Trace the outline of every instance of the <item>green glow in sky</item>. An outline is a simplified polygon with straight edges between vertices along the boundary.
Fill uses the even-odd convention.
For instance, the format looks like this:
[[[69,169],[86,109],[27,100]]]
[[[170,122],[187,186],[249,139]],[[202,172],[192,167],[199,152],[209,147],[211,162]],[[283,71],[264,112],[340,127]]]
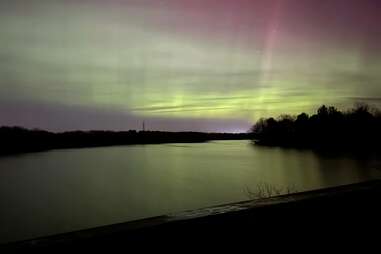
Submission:
[[[0,13],[0,56],[2,60],[0,64],[0,99],[5,100],[41,102],[53,105],[67,105],[91,108],[104,108],[146,117],[226,119],[243,119],[251,123],[262,116],[274,116],[285,113],[295,114],[304,111],[311,113],[321,104],[333,104],[339,107],[351,106],[356,98],[372,98],[381,95],[381,62],[378,51],[370,54],[357,43],[342,44],[334,38],[327,36],[319,41],[294,34],[279,20],[273,21],[280,23],[261,34],[247,33],[240,37],[232,33],[229,27],[219,27],[205,23],[206,27],[217,30],[213,35],[197,33],[197,29],[182,20],[192,19],[192,15],[186,10],[179,9],[175,12],[165,8],[135,5],[111,5],[107,8],[98,2],[93,4],[67,4],[58,1],[51,3],[7,6],[7,10]],[[241,20],[233,20],[232,27]]]

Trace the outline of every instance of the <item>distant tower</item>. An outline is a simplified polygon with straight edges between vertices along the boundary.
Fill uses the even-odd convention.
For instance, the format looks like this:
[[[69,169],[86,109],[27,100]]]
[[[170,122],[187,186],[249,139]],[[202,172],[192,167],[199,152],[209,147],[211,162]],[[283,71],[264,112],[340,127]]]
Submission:
[[[143,121],[142,126],[142,130],[145,131],[145,121]]]

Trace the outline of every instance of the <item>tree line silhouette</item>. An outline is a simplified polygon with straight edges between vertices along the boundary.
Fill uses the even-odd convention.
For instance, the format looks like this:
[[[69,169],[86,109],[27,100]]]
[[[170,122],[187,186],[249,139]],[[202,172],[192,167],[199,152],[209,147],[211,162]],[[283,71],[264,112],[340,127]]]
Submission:
[[[94,147],[122,145],[143,144],[179,143],[206,142],[212,140],[225,140],[250,139],[250,134],[246,133],[213,133],[191,132],[175,132],[153,131],[138,131],[134,130],[124,131],[75,131],[56,133],[35,129],[32,130],[21,127],[0,127],[0,155],[41,151],[53,149]]]
[[[345,149],[356,149],[364,151],[371,150],[380,150],[381,132],[381,112],[376,108],[359,102],[354,108],[343,112],[332,106],[328,106],[323,105],[318,108],[317,113],[310,116],[306,113],[302,113],[296,116],[282,115],[276,119],[272,117],[259,119],[251,129],[255,143],[261,145],[298,147],[303,148]]]

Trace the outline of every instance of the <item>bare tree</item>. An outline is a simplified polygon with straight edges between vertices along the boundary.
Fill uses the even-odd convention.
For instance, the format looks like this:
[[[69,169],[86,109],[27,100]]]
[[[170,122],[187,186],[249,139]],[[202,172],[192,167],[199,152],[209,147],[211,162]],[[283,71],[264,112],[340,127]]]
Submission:
[[[297,192],[295,185],[293,185],[285,187],[279,187],[265,182],[261,182],[256,185],[256,186],[254,190],[252,190],[247,187],[246,188],[246,194],[248,195],[250,199],[261,199],[266,198],[283,195],[286,195]]]

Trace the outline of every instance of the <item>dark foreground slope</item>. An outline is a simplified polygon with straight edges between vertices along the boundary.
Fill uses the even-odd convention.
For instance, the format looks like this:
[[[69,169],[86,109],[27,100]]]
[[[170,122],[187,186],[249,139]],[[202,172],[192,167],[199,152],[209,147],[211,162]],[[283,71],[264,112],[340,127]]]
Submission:
[[[212,140],[221,140],[250,139],[251,135],[244,133],[237,134],[231,133],[213,133],[191,132],[173,132],[151,131],[135,131],[135,130],[115,132],[116,131],[75,131],[59,133],[55,133],[41,130],[31,130],[19,127],[0,127],[0,155],[20,153],[42,151],[51,149],[78,148],[121,145],[142,144],[177,143],[181,143],[204,142]]]
[[[256,251],[258,247],[274,248],[290,246],[294,248],[307,242],[311,244],[306,251],[310,251],[320,246],[332,243],[337,244],[349,245],[356,242],[372,241],[377,238],[381,223],[379,202],[381,197],[381,180],[343,186],[282,196],[254,201],[249,201],[190,211],[172,215],[162,216],[59,235],[0,246],[4,250],[12,250],[16,249],[29,250],[33,249],[58,250],[110,250],[118,248],[125,250],[140,250],[148,248],[161,249],[176,247],[179,252],[192,248],[197,248],[201,252],[207,248],[218,249],[227,245],[239,248],[244,246]]]

